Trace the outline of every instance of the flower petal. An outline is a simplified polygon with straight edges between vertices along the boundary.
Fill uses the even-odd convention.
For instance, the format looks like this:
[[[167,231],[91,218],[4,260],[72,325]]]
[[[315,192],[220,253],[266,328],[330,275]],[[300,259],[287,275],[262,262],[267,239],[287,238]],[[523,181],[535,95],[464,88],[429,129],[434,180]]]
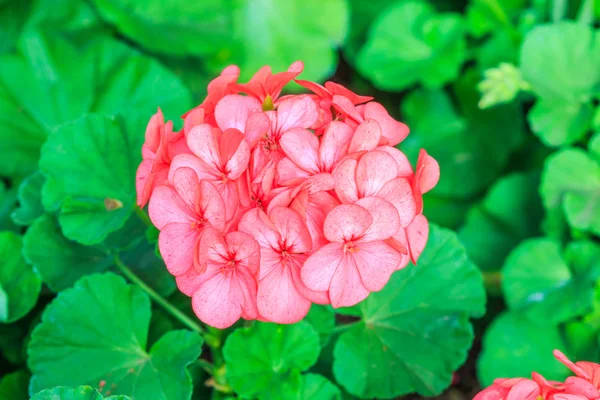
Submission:
[[[329,241],[343,243],[346,241],[354,240],[361,237],[373,223],[373,218],[369,212],[365,208],[352,204],[343,204],[334,208],[326,217],[324,223],[324,235]]]
[[[366,119],[358,126],[352,138],[348,152],[351,153],[362,151],[372,151],[377,147],[381,139],[382,131],[378,122],[373,119]]]
[[[432,189],[438,183],[440,176],[440,168],[438,162],[433,157],[429,156],[425,150],[421,148],[417,163],[417,170],[415,178],[418,182],[421,193],[425,193]]]
[[[255,147],[259,140],[263,137],[268,134],[270,127],[270,120],[266,114],[262,112],[255,112],[250,115],[246,123],[244,134],[247,141],[251,149]]]
[[[363,155],[358,162],[356,169],[356,181],[359,197],[375,196],[387,182],[397,177],[397,165],[394,159],[387,153],[379,151],[373,151]]]
[[[319,172],[319,156],[318,152],[319,148],[319,141],[315,134],[305,129],[295,128],[284,133],[280,140],[280,145],[288,157],[298,166],[311,174],[315,174]]]
[[[248,144],[244,139],[243,134],[239,131],[235,129],[228,129],[223,134],[220,139],[219,147],[221,156],[221,160],[225,163],[225,169],[228,179],[235,180],[247,169],[250,158],[250,149]]]
[[[397,210],[392,204],[387,201],[377,197],[364,197],[353,204],[359,206],[368,211],[372,218],[372,223],[366,231],[361,236],[359,240],[361,242],[368,242],[388,239],[396,233],[400,227],[400,219]]]
[[[418,259],[423,251],[426,245],[429,233],[429,225],[427,220],[421,213],[415,217],[413,221],[406,229],[407,237],[409,245],[409,249],[412,262],[416,264]]]
[[[220,156],[219,145],[220,138],[222,134],[218,129],[214,128],[207,124],[202,124],[191,129],[187,136],[187,142],[190,149],[196,156],[216,174],[220,172],[223,163]]]
[[[259,244],[262,248],[278,248],[281,237],[275,226],[268,217],[262,210],[256,208],[248,211],[240,220],[238,226],[238,230],[246,233],[252,236]]]
[[[305,253],[310,251],[312,247],[312,242],[310,234],[305,223],[299,214],[295,211],[286,207],[275,207],[269,212],[269,217],[275,227],[281,236],[281,239],[287,248],[289,252],[296,253]]]
[[[400,225],[405,228],[411,223],[415,216],[417,207],[410,182],[405,178],[395,178],[386,183],[377,194],[377,196],[391,203],[396,209],[400,218]]]
[[[321,170],[331,172],[337,162],[341,160],[348,152],[348,148],[353,134],[353,129],[344,123],[337,121],[332,121],[323,135],[321,139],[319,150],[319,156],[321,164]]]
[[[242,316],[242,303],[244,302],[243,293],[240,289],[240,282],[229,275],[221,273],[215,275],[208,280],[202,283],[192,297],[192,307],[195,313],[200,320],[205,323],[216,328],[224,329],[234,324]]]
[[[358,163],[355,159],[346,159],[337,166],[334,171],[333,174],[335,185],[335,192],[342,203],[352,203],[358,200],[358,190],[356,180],[356,171]]]
[[[380,124],[382,131],[382,137],[388,139],[390,146],[395,146],[405,139],[409,133],[409,129],[405,124],[398,121],[391,117],[385,108],[380,104],[376,102],[368,102],[364,108],[364,118],[371,118],[376,120]]]
[[[317,120],[319,116],[317,105],[308,95],[294,98],[281,101],[277,110],[277,127],[280,132],[283,133],[293,128],[310,128]]]
[[[308,257],[301,269],[301,278],[306,287],[314,291],[328,291],[334,274],[344,257],[343,245],[338,243],[329,243],[318,250]]]
[[[329,295],[333,308],[346,307],[350,307],[364,300],[370,293],[363,283],[353,258],[346,254],[335,271],[330,283]]]
[[[360,275],[363,285],[370,291],[379,291],[386,285],[392,274],[402,262],[402,255],[389,245],[382,241],[374,241],[366,243],[359,243],[358,250],[350,255],[353,258]]]
[[[194,266],[194,253],[196,248],[199,244],[198,242],[202,235],[202,231],[191,227],[189,223],[170,223],[162,228],[160,232],[158,241],[160,252],[168,270],[172,275],[177,276],[184,273]]]
[[[249,116],[253,113],[262,111],[262,106],[259,100],[249,96],[244,96],[236,94],[231,94],[222,98],[217,104],[215,108],[215,117],[218,127],[223,131],[232,128],[234,128],[243,132],[246,126]]]
[[[153,224],[161,231],[168,223],[183,223],[189,225],[197,219],[193,210],[193,205],[191,208],[186,204],[172,187],[166,186],[160,186],[155,189],[150,200],[148,210],[149,216]]]

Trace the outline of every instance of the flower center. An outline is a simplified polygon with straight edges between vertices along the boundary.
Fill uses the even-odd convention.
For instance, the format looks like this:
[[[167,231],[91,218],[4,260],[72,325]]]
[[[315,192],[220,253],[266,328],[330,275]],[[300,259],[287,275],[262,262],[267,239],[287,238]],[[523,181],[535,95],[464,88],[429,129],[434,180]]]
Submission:
[[[261,144],[264,150],[268,152],[275,151],[279,149],[279,146],[276,140],[272,139],[269,135],[265,135],[263,139],[261,140]]]
[[[352,254],[357,252],[359,251],[359,247],[354,243],[351,241],[344,243],[344,252],[347,252]]]
[[[190,223],[190,226],[192,230],[201,230],[203,229],[206,222],[204,219],[202,219],[198,221],[194,221]]]

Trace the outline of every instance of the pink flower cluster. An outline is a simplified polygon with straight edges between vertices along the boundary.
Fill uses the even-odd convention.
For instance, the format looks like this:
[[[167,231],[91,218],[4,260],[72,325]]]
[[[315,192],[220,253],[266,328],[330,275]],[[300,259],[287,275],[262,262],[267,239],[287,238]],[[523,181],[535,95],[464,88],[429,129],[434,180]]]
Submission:
[[[312,82],[295,80],[313,94],[280,96],[283,87],[301,73],[304,64],[296,61],[286,72],[273,74],[268,66],[260,69],[248,83],[238,84],[239,68],[231,65],[209,84],[207,97],[202,104],[185,114],[183,130],[175,133],[171,122],[165,123],[160,110],[149,122],[137,177],[138,204],[142,207],[149,202],[149,217],[160,231],[159,247],[169,272],[174,275],[181,291],[192,298],[193,310],[203,322],[219,328],[229,327],[240,318],[287,323],[297,322],[306,315],[312,303],[330,304],[334,307],[352,306],[384,287],[393,272],[418,259],[426,243],[429,229],[423,210],[422,194],[433,188],[439,179],[439,165],[422,149],[415,172],[403,153],[395,147],[410,133],[406,125],[393,119],[382,105],[332,82],[321,85]]]
[[[554,354],[556,358],[577,375],[569,377],[563,382],[548,381],[539,374],[534,372],[531,379],[520,378],[504,379],[496,379],[492,385],[475,396],[473,400],[600,400],[600,364],[589,362],[572,362],[561,352],[555,349]]]

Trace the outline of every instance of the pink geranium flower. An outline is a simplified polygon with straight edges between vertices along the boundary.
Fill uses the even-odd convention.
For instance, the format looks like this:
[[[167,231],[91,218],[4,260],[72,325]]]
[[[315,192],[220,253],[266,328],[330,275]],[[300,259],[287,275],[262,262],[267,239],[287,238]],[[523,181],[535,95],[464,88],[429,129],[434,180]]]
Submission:
[[[531,380],[523,378],[515,378],[513,379],[496,379],[492,385],[475,396],[473,400],[538,400],[540,393],[540,388],[538,384]]]
[[[158,111],[150,120],[147,126],[145,136],[145,142],[142,148],[142,161],[137,170],[136,175],[136,182],[137,202],[138,206],[143,207],[146,205],[155,187],[166,182],[172,158],[179,154],[189,152],[185,139],[182,132],[172,132],[173,125],[171,121],[164,123],[164,118],[161,110],[159,108]]]
[[[178,169],[173,173],[172,186],[163,185],[156,188],[149,205],[149,214],[152,221],[160,231],[159,240],[159,247],[161,254],[170,273],[176,276],[184,273],[190,269],[198,258],[196,253],[200,239],[206,227],[210,226],[220,232],[225,230],[225,204],[219,193],[212,183],[206,180],[199,182],[193,170],[183,167]]]
[[[313,253],[306,261],[302,270],[302,279],[308,288],[317,291],[327,291],[333,307],[352,306],[365,299],[370,292],[381,290],[402,260],[402,254],[384,242],[400,228],[400,219],[394,206],[382,199],[375,197],[365,197],[352,204],[342,204],[333,209],[326,217],[324,223],[324,235],[331,242]]]
[[[245,214],[239,223],[239,230],[249,234],[256,239],[260,246],[260,270],[257,302],[260,315],[267,320],[280,323],[292,323],[300,321],[307,313],[310,308],[311,301],[322,304],[328,303],[329,299],[324,291],[310,290],[305,286],[300,277],[300,272],[312,245],[310,234],[302,218],[294,211],[288,208],[276,207],[267,215],[259,209],[254,209]]]

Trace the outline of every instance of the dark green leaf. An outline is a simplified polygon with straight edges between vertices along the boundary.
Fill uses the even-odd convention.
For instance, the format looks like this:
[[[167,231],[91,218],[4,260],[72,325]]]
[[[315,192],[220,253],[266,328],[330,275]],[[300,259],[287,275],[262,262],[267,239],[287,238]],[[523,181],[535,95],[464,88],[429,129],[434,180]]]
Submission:
[[[131,398],[127,396],[116,396],[104,397],[101,392],[89,386],[81,386],[74,388],[61,386],[50,389],[47,389],[40,392],[33,396],[30,400],[131,400]]]
[[[22,369],[9,374],[5,374],[0,380],[0,398],[8,400],[29,400],[28,391],[28,385],[30,374],[26,370]]]
[[[11,217],[16,224],[24,226],[30,226],[35,220],[35,219],[42,215],[44,211],[41,201],[41,192],[45,179],[39,172],[35,172],[22,181],[19,187],[17,197],[20,206],[12,212]]]
[[[310,323],[319,335],[320,339],[321,347],[325,347],[331,337],[335,324],[335,312],[330,306],[326,306],[315,304],[313,304],[304,320],[309,323]]]

